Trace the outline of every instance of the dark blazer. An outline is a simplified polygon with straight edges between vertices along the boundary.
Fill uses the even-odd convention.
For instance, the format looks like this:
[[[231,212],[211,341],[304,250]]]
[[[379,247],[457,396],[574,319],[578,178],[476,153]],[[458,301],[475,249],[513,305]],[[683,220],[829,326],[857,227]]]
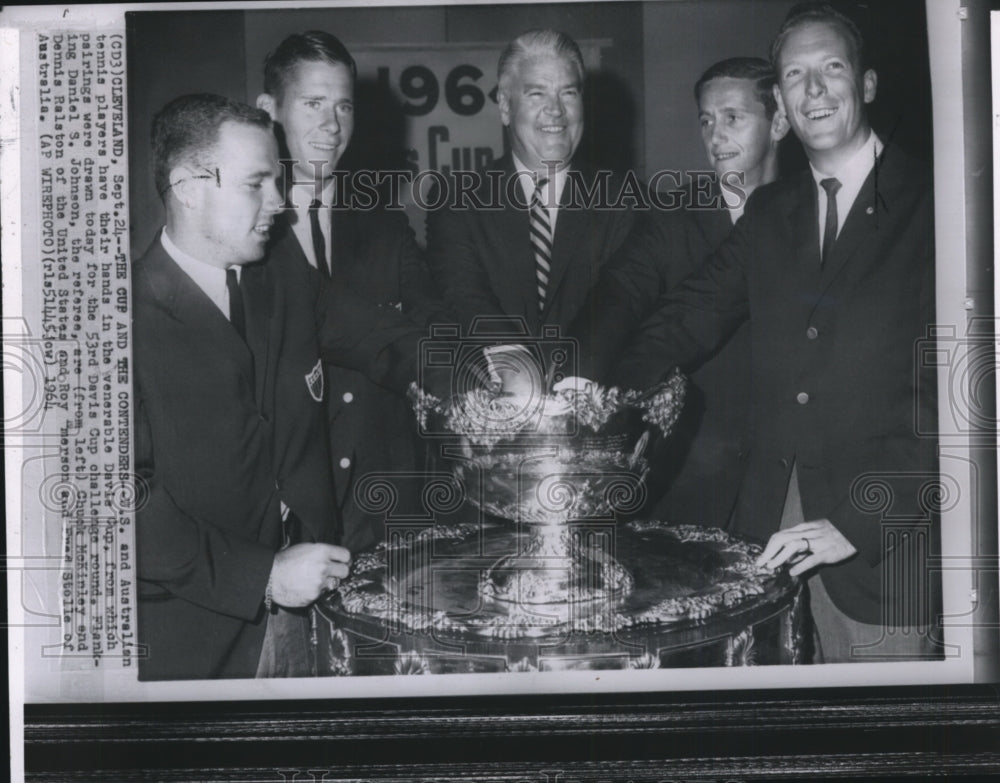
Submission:
[[[331,540],[334,511],[323,417],[321,357],[364,369],[380,382],[402,388],[414,373],[416,338],[394,310],[384,315],[335,297],[312,270],[268,262],[246,266],[242,271],[247,313],[247,344],[242,341],[223,314],[165,252],[158,239],[133,268],[133,291],[136,466],[140,497],[136,521],[140,593],[139,632],[148,657],[139,660],[141,679],[253,677],[265,628],[263,600],[274,555],[282,543],[281,502],[293,510],[303,540]]]
[[[750,353],[750,329],[745,321],[721,347],[689,370],[689,381],[683,414],[669,440],[656,450],[647,481],[649,500],[639,514],[643,517],[725,527],[729,521],[745,467],[748,448]],[[609,353],[605,365],[624,350],[645,319],[654,312],[661,298],[702,265],[734,228],[726,208],[720,206],[652,211],[639,221],[626,241],[606,267],[569,333],[586,337],[585,343],[594,345],[594,335],[601,335],[600,343]],[[693,201],[676,202],[689,208]],[[691,190],[678,193],[690,199]],[[621,379],[626,386],[634,386],[628,379]]]
[[[631,209],[590,207],[577,185],[580,181],[589,189],[599,182],[592,168],[574,165],[570,169],[571,175],[562,194],[555,230],[550,276],[544,311],[539,312],[536,281],[536,260],[529,239],[529,213],[519,184],[507,188],[508,178],[517,176],[511,156],[504,156],[493,167],[502,174],[497,202],[489,191],[496,188],[487,177],[474,193],[481,203],[499,206],[479,210],[459,204],[427,212],[427,258],[437,291],[466,334],[475,316],[509,316],[523,319],[530,333],[538,336],[542,325],[557,325],[566,330],[598,278],[599,270],[624,240],[634,222]],[[620,180],[604,180],[609,200],[617,196]]]
[[[671,366],[690,367],[721,344],[739,322],[749,314],[752,357],[751,455],[734,516],[734,530],[763,542],[777,530],[793,461],[797,466],[805,519],[828,518],[860,553],[847,563],[821,569],[824,584],[839,610],[858,620],[878,624],[889,609],[898,612],[892,579],[882,591],[884,515],[926,527],[934,518],[920,487],[936,476],[936,438],[917,434],[916,421],[928,432],[935,432],[936,402],[934,369],[915,365],[915,350],[934,318],[933,209],[931,183],[923,167],[896,148],[888,145],[850,211],[829,259],[820,266],[816,187],[809,171],[756,190],[733,233],[699,274],[686,280],[645,325],[639,341],[616,369],[616,377],[655,379]],[[888,489],[884,495],[868,483],[875,479]]]
[[[383,541],[386,513],[406,514],[408,509],[417,509],[421,483],[413,474],[423,469],[422,447],[418,444],[415,418],[407,398],[370,381],[364,374],[341,366],[327,365],[327,409],[332,466],[338,521],[337,542],[355,553]],[[442,317],[441,306],[433,297],[423,257],[404,213],[381,210],[332,210],[332,251],[334,286],[367,303],[383,309],[395,309],[422,327],[431,321]],[[390,479],[399,495],[396,509],[372,511],[382,505],[359,504],[355,491],[364,476],[397,474],[398,478]],[[278,221],[270,255],[292,265],[311,267],[292,229],[283,219]]]

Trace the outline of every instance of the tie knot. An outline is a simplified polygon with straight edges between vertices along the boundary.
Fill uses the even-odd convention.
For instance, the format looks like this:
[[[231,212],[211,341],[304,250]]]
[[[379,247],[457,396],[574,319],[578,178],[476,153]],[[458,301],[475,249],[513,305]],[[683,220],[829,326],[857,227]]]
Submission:
[[[532,206],[544,207],[545,199],[543,195],[543,190],[549,181],[549,178],[542,178],[536,182],[534,190],[531,195],[530,201]]]
[[[231,285],[236,284],[239,282],[237,275],[236,268],[232,266],[226,269],[226,279],[227,285]]]
[[[830,198],[834,197],[843,184],[837,179],[832,177],[821,180],[820,184],[824,189]]]
[[[316,210],[320,209],[323,205],[321,199],[315,199],[310,203],[309,208],[311,210]]]

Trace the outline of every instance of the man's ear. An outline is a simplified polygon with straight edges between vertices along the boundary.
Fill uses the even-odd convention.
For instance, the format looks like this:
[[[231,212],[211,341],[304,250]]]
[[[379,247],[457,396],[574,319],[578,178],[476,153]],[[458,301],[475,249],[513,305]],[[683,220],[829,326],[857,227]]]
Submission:
[[[873,102],[875,98],[877,87],[877,76],[874,70],[870,69],[864,73],[862,78],[864,103],[867,104]]]
[[[276,121],[276,102],[273,96],[267,93],[262,93],[257,96],[256,103],[257,108],[266,111],[273,121]]]
[[[787,116],[782,107],[779,106],[772,117],[770,131],[770,138],[772,142],[776,144],[782,140],[788,132],[790,127]]]
[[[501,121],[504,126],[509,126],[511,117],[510,116],[510,103],[509,98],[505,91],[499,90],[498,89],[497,98]]]
[[[783,99],[779,88],[776,83],[772,88],[773,95],[777,105],[777,110],[776,114],[779,114],[783,116],[787,123],[787,114]]]
[[[169,171],[169,190],[175,200],[184,208],[191,209],[196,207],[200,190],[191,170],[187,166],[177,165]]]

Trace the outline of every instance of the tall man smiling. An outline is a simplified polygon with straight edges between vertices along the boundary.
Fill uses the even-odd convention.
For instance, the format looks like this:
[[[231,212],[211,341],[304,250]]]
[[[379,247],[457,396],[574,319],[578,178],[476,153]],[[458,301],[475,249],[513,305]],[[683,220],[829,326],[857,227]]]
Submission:
[[[286,166],[286,208],[276,223],[274,241],[269,253],[315,268],[335,286],[374,306],[398,309],[417,324],[427,324],[437,310],[422,256],[404,213],[375,204],[366,209],[353,208],[352,180],[338,167],[354,133],[354,91],[357,66],[340,39],[322,30],[289,35],[267,56],[264,66],[264,93],[257,97],[257,105],[272,116]],[[385,515],[365,508],[356,494],[363,477],[376,474],[395,482],[402,503],[409,509],[417,502],[419,485],[414,476],[422,465],[413,415],[407,401],[348,368],[327,366],[325,392],[339,523],[338,542],[355,552],[383,540]]]
[[[516,177],[517,187],[502,187],[497,195],[486,176],[474,196],[488,208],[476,208],[473,201],[454,204],[427,214],[428,262],[438,290],[452,315],[467,330],[475,316],[510,317],[508,330],[524,323],[531,334],[538,334],[544,324],[567,328],[596,279],[600,267],[621,244],[633,224],[631,211],[582,203],[577,185],[594,186],[596,171],[574,159],[584,131],[583,86],[585,68],[578,44],[562,32],[539,30],[522,33],[503,50],[498,63],[498,102],[500,118],[506,130],[511,152],[493,165],[505,184]]]
[[[809,576],[812,610],[825,662],[927,657],[936,651],[926,628],[939,597],[920,553],[920,542],[933,552],[937,535],[934,510],[923,501],[937,471],[935,440],[915,434],[914,422],[936,420],[935,377],[914,363],[915,344],[925,336],[934,314],[933,208],[930,181],[922,166],[876,136],[867,120],[866,105],[875,99],[877,76],[864,66],[863,40],[854,23],[827,5],[808,4],[792,9],[771,47],[777,82],[775,97],[806,152],[810,170],[757,189],[732,234],[702,270],[668,296],[614,373],[632,386],[647,384],[672,365],[691,366],[720,345],[740,321],[749,315],[752,356],[751,452],[734,517],[734,530],[767,543],[759,562],[762,567],[790,566],[790,574]],[[870,487],[885,487],[889,505],[871,503]],[[882,515],[910,525],[906,531],[885,528]]]

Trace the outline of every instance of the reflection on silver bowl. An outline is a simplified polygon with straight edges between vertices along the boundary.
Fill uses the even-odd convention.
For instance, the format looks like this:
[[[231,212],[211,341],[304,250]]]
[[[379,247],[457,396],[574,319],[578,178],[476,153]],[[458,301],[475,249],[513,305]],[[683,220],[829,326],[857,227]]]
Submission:
[[[544,609],[560,619],[619,605],[632,592],[632,577],[615,559],[607,536],[589,536],[569,527],[571,522],[598,520],[614,522],[614,514],[634,512],[642,506],[645,496],[643,481],[648,468],[645,456],[653,436],[668,437],[680,413],[684,397],[684,377],[676,370],[667,381],[645,392],[605,389],[591,384],[586,390],[520,397],[478,390],[457,396],[446,403],[416,392],[414,405],[423,425],[456,436],[460,447],[454,457],[453,472],[466,488],[478,487],[468,499],[489,514],[518,523],[518,552],[496,562],[479,583],[482,600],[508,604],[512,613]]]

